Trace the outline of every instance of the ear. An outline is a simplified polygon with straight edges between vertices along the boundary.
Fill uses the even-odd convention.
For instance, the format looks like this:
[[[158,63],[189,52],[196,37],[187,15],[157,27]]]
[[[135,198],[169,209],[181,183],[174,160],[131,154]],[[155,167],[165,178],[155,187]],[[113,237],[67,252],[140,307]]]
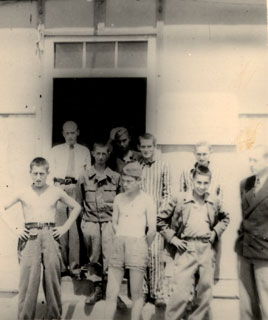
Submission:
[[[77,130],[77,136],[81,135],[80,134],[80,130],[78,128]]]
[[[140,146],[141,145],[137,144],[137,148],[140,152]]]

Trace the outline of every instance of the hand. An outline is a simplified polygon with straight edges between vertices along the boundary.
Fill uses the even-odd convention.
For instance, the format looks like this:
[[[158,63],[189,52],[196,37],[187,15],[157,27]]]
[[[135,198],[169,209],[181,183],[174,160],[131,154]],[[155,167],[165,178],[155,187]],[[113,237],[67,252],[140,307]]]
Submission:
[[[30,238],[29,231],[27,228],[24,228],[23,232],[19,234],[18,235],[19,239],[23,241],[26,241]]]
[[[181,253],[182,253],[187,250],[187,241],[183,240],[180,239],[175,236],[174,236],[171,241],[170,243],[174,245],[179,251]]]
[[[217,235],[215,230],[212,230],[211,233],[209,240],[209,241],[212,245],[215,241]]]
[[[61,237],[62,237],[63,234],[66,233],[67,230],[66,229],[64,226],[61,226],[53,228],[53,232],[52,234],[55,240],[57,240]]]

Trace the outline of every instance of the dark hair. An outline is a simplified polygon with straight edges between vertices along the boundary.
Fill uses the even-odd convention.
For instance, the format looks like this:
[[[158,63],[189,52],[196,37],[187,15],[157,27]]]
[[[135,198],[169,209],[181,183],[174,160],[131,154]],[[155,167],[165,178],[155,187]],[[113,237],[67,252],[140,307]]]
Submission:
[[[97,147],[106,147],[109,154],[110,152],[110,145],[108,143],[102,142],[96,142],[98,141],[94,142],[93,146],[92,151],[95,151]]]
[[[193,169],[192,173],[192,177],[195,178],[197,174],[207,176],[211,179],[211,172],[207,166],[202,165],[198,165],[195,169]]]
[[[37,157],[33,159],[30,164],[30,172],[34,166],[40,167],[41,166],[47,167],[46,168],[47,172],[49,169],[49,164],[47,160],[45,158],[41,157]]]
[[[140,145],[141,139],[146,140],[152,140],[155,147],[156,143],[156,139],[155,136],[149,133],[145,133],[143,134],[138,137],[139,141],[139,145]]]

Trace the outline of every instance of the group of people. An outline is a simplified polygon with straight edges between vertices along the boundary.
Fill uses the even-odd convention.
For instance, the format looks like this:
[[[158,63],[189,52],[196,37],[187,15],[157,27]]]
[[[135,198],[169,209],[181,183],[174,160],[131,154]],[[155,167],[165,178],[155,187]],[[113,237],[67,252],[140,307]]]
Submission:
[[[172,193],[170,169],[157,149],[156,138],[147,132],[138,137],[138,151],[131,150],[131,138],[127,129],[123,127],[113,128],[108,142],[95,141],[91,150],[77,143],[79,131],[76,122],[68,121],[62,126],[65,143],[53,147],[47,160],[41,157],[34,158],[29,166],[33,184],[15,196],[4,206],[5,211],[19,201],[22,206],[25,223],[23,232],[19,234],[18,252],[21,269],[20,273],[18,319],[34,319],[41,273],[41,263],[43,267],[43,286],[47,303],[47,319],[60,319],[62,312],[60,286],[62,277],[67,276],[77,279],[85,277],[94,284],[94,290],[86,299],[85,304],[93,304],[102,299],[106,300],[104,319],[113,319],[117,307],[122,307],[123,302],[120,298],[121,281],[126,277],[129,283],[129,294],[132,300],[131,320],[140,320],[143,304],[149,302],[166,309],[165,320],[192,319],[212,319],[210,305],[214,280],[219,277],[220,239],[228,225],[230,218],[223,205],[223,192],[219,173],[210,162],[211,149],[208,143],[200,142],[195,147],[196,164],[182,171],[179,183],[180,192],[176,196]],[[267,270],[266,209],[268,205],[268,148],[259,146],[251,159],[251,168],[254,175],[241,184],[241,190],[243,218],[236,247],[239,257],[239,266],[241,319],[268,319],[266,300],[268,292]]]

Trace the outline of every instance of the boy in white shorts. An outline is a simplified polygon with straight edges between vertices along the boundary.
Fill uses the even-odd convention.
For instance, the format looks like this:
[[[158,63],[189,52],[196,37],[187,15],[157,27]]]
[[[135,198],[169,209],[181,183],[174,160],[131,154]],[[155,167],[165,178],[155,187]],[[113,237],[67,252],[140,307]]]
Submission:
[[[106,293],[107,306],[105,310],[105,319],[113,319],[116,308],[117,297],[119,293],[125,269],[129,269],[130,275],[130,283],[132,302],[133,302],[131,316],[131,320],[139,320],[141,314],[143,303],[143,297],[142,290],[144,274],[146,269],[148,256],[148,249],[154,238],[156,230],[156,207],[152,198],[143,192],[140,188],[140,182],[142,171],[140,166],[136,161],[128,164],[123,168],[122,179],[122,183],[124,192],[116,196],[114,201],[113,220],[113,228],[115,233],[115,237],[109,264],[107,292]],[[148,232],[145,231],[148,226]]]
[[[40,282],[41,272],[41,265],[43,265],[43,286],[46,298],[47,306],[47,314],[45,319],[60,319],[62,311],[61,294],[61,270],[62,264],[59,239],[71,226],[79,214],[81,208],[79,204],[58,187],[47,185],[46,180],[49,173],[49,167],[48,162],[43,158],[40,157],[33,159],[30,165],[30,173],[33,183],[32,185],[18,194],[6,204],[4,205],[4,209],[6,210],[20,201],[22,207],[25,225],[24,231],[19,236],[19,240],[18,251],[20,263],[20,274],[18,306],[18,319],[35,319],[35,313]],[[70,216],[62,226],[55,227],[56,206],[58,201],[61,201],[71,208]]]

